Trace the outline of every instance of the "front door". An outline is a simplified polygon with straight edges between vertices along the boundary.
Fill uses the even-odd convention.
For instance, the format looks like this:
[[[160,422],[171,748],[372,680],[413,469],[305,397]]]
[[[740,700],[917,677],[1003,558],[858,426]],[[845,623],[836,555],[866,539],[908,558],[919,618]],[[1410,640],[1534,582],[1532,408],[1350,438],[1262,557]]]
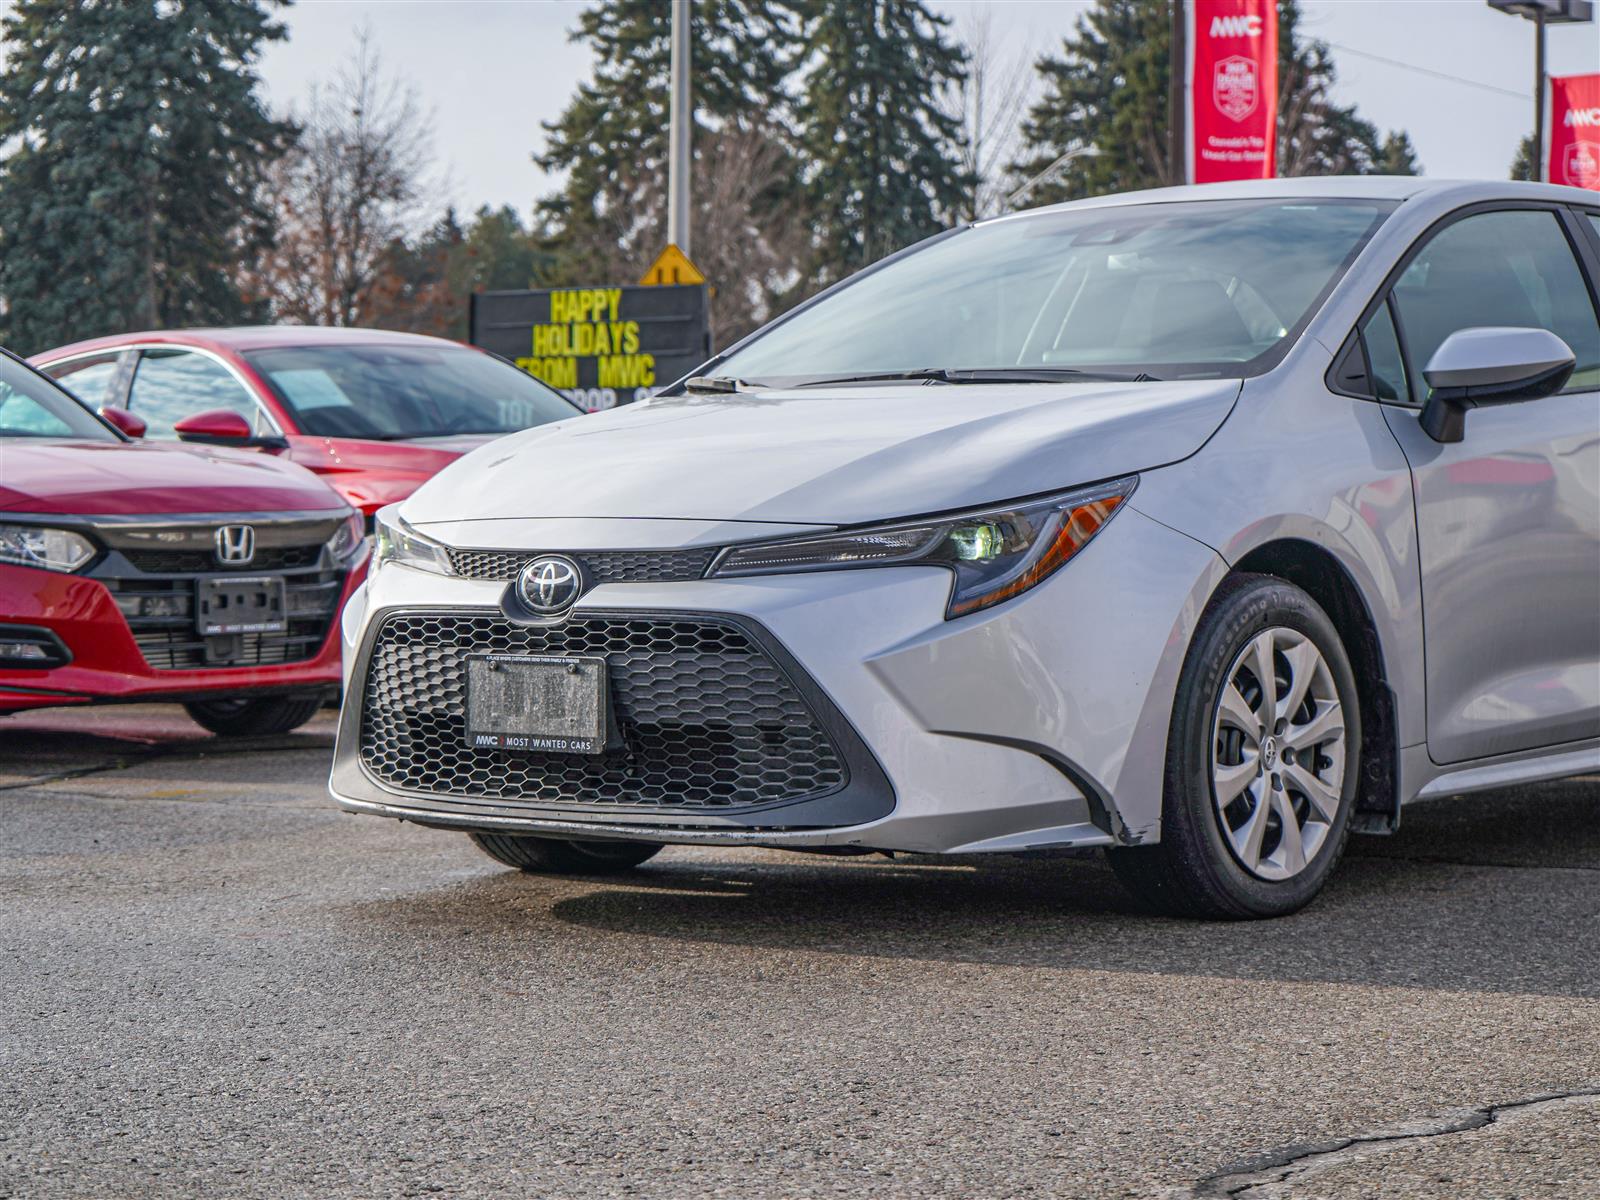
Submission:
[[[1453,763],[1600,736],[1600,322],[1574,239],[1587,236],[1553,208],[1519,208],[1466,215],[1431,235],[1391,293],[1411,396],[1419,405],[1429,393],[1421,371],[1444,338],[1461,328],[1532,325],[1554,331],[1574,350],[1578,366],[1564,392],[1539,401],[1469,411],[1463,442],[1441,446],[1420,430],[1414,410],[1390,407],[1384,411],[1411,465],[1416,503],[1423,607],[1428,743],[1434,761]]]

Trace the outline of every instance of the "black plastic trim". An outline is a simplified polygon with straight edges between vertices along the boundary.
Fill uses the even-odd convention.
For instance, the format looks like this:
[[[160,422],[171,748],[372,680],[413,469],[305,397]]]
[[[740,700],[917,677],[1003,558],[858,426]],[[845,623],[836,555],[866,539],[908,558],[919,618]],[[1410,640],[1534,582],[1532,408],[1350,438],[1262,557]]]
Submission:
[[[497,819],[483,827],[506,830],[505,820],[551,821],[707,830],[725,829],[802,830],[848,827],[883,819],[895,809],[896,799],[892,784],[875,755],[829,697],[771,632],[752,618],[729,613],[670,609],[580,609],[568,621],[690,620],[733,627],[755,642],[796,690],[840,755],[848,778],[842,787],[824,795],[710,812],[696,809],[649,809],[627,805],[571,805],[537,806],[482,797],[441,800],[429,794],[396,788],[371,774],[360,754],[362,699],[373,649],[385,624],[394,617],[504,618],[505,614],[495,607],[415,608],[395,607],[372,616],[351,675],[353,690],[346,696],[332,781],[334,792],[409,810],[406,817],[426,824],[428,814],[449,815],[455,827],[474,814]],[[364,788],[351,788],[351,766]]]
[[[12,659],[0,655],[0,667],[9,670],[30,670],[49,671],[68,665],[74,660],[71,651],[55,632],[47,628],[34,626],[0,623],[0,640],[27,642],[47,647],[57,655],[53,660],[41,663],[30,660]]]
[[[1490,212],[1513,211],[1546,211],[1554,216],[1567,241],[1587,290],[1598,321],[1600,317],[1600,279],[1592,265],[1595,257],[1589,235],[1576,224],[1582,219],[1572,206],[1553,200],[1495,199],[1470,203],[1444,214],[1417,235],[1396,261],[1352,324],[1351,334],[1359,337],[1380,306],[1389,302],[1395,285],[1425,247],[1446,228],[1464,219]],[[1422,383],[1415,378],[1420,372],[1414,371],[1400,309],[1392,304],[1391,314],[1405,367],[1410,402],[1384,401],[1371,396],[1352,396],[1374,403],[1420,411],[1422,407]],[[1337,353],[1324,379],[1331,392],[1348,396],[1354,395],[1333,385],[1333,370],[1342,356]],[[1593,388],[1561,394],[1586,394]]]

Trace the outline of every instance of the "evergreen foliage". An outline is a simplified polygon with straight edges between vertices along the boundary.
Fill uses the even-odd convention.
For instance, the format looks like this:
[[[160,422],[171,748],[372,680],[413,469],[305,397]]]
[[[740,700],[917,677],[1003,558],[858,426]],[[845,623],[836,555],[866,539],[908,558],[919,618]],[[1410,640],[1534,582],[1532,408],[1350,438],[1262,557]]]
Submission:
[[[1028,201],[1033,204],[1182,182],[1184,165],[1169,161],[1168,110],[1171,75],[1171,10],[1169,0],[1097,0],[1056,54],[1043,56],[1037,64],[1046,88],[1023,126],[1024,155],[1015,166],[1020,178],[1031,178],[1072,148],[1095,146],[1099,155],[1075,160],[1061,178],[1038,186]],[[1300,31],[1300,8],[1296,0],[1279,0],[1279,82],[1278,175],[1375,174],[1409,166],[1397,173],[1414,173],[1416,165],[1408,137],[1401,131],[1380,142],[1377,129],[1352,107],[1335,104],[1331,94],[1337,76],[1330,48],[1322,40],[1306,38]]]
[[[281,152],[291,130],[267,116],[257,93],[256,63],[263,44],[285,36],[263,2],[240,0],[19,0],[0,26],[6,68],[0,75],[0,143],[9,147],[0,169],[0,336],[14,349],[31,352],[79,338],[141,328],[235,322],[259,316],[240,295],[234,272],[270,239],[271,225],[258,197],[262,172]]]
[[[945,36],[949,20],[933,13],[919,0],[815,0],[807,6],[807,62],[800,143],[805,157],[808,210],[815,225],[816,280],[825,282],[849,273],[953,223],[969,197],[971,184],[962,166],[962,124],[939,100],[966,77],[967,52]]]

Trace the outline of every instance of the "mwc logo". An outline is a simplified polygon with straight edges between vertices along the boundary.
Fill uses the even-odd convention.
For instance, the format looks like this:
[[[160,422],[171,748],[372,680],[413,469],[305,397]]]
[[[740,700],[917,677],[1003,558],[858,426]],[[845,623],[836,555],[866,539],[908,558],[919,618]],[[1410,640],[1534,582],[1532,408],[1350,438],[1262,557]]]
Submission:
[[[1563,166],[1564,181],[1572,186],[1593,190],[1600,182],[1600,150],[1589,144],[1579,142],[1569,147],[1564,157]]]
[[[1258,65],[1254,59],[1234,54],[1217,63],[1214,69],[1213,86],[1213,102],[1219,111],[1235,122],[1242,121],[1256,111],[1260,97]]]
[[[1563,123],[1567,127],[1600,127],[1600,106],[1586,109],[1571,108],[1566,112]]]
[[[1217,38],[1249,37],[1254,39],[1262,35],[1262,18],[1256,14],[1248,15],[1214,16],[1210,26],[1210,37]]]

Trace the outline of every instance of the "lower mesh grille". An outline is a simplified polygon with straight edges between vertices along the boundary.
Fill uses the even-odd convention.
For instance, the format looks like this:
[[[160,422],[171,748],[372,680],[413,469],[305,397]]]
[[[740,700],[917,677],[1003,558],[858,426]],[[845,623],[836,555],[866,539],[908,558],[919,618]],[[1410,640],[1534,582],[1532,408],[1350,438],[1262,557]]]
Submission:
[[[208,639],[197,632],[194,620],[195,579],[191,578],[129,577],[100,579],[122,611],[140,651],[150,668],[162,671],[265,666],[300,662],[315,657],[328,635],[344,585],[344,572],[331,570],[286,574],[287,630],[274,633],[255,633]],[[139,615],[152,609],[160,615]]]
[[[360,755],[368,771],[385,784],[438,797],[486,797],[538,806],[585,805],[672,810],[722,810],[823,796],[845,787],[849,774],[836,748],[790,680],[748,633],[732,623],[699,617],[576,617],[558,626],[524,626],[495,615],[398,614],[387,619],[375,637],[362,701]],[[615,722],[622,745],[602,756],[524,754],[464,745],[464,657],[479,652],[604,656],[607,660]]]
[[[715,549],[657,551],[639,550],[596,551],[563,554],[580,564],[592,585],[631,582],[671,582],[695,580],[702,577],[716,553]],[[510,581],[526,563],[539,556],[537,552],[464,550],[450,549],[447,553],[453,573],[467,578]]]

